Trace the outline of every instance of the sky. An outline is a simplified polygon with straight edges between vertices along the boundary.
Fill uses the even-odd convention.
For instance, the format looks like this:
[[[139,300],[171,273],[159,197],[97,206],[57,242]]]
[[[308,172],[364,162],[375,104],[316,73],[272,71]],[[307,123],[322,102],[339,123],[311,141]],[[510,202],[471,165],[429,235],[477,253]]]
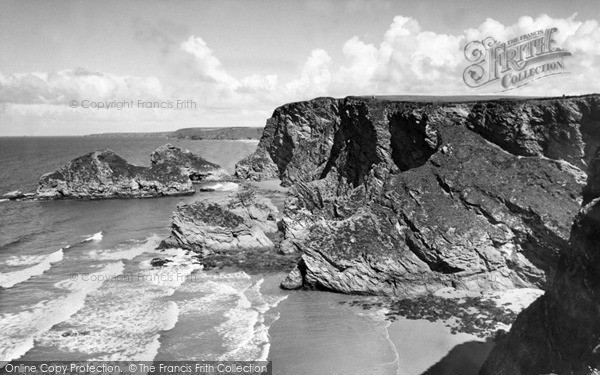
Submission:
[[[575,95],[600,92],[600,9],[596,0],[496,1],[313,0],[235,1],[56,1],[0,0],[0,136],[71,135],[111,132],[146,132],[169,131],[186,127],[263,126],[275,108],[286,103],[323,96],[344,97],[350,95],[483,95],[497,93],[503,88],[496,84],[473,88],[463,82],[463,72],[471,63],[464,56],[468,42],[484,40],[487,36],[503,42],[533,31],[556,27],[555,44],[573,55],[564,59],[566,73],[544,78],[505,93],[511,95]]]

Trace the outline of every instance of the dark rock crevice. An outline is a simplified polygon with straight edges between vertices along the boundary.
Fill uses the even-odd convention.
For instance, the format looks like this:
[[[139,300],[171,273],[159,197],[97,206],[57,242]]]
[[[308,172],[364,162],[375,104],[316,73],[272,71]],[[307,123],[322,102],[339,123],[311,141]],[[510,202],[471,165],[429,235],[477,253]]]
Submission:
[[[394,112],[389,119],[389,129],[391,137],[392,159],[401,172],[424,165],[440,146],[442,141],[437,132],[428,125],[428,119],[427,114],[422,114],[411,112]]]

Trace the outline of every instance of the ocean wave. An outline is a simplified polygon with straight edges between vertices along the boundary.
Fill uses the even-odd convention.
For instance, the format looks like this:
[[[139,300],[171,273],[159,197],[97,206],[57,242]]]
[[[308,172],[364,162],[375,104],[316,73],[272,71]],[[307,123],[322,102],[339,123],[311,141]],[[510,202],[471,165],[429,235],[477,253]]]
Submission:
[[[90,236],[82,241],[83,242],[98,241],[102,240],[103,236],[102,230]]]
[[[13,239],[6,243],[0,245],[0,252],[8,251],[7,250],[30,241],[36,237],[44,234],[48,232],[42,228],[37,228],[37,230],[33,232],[28,233],[19,235],[17,238]]]
[[[161,332],[170,330],[177,324],[179,312],[176,302],[168,301],[160,316],[155,316],[161,324],[154,327],[147,336],[147,340],[133,341],[129,339],[116,341],[111,336],[105,336],[105,343],[108,343],[107,351],[114,351],[110,354],[95,356],[90,360],[99,361],[153,361],[157,354],[160,348],[160,340]],[[87,352],[98,351],[98,346],[95,342],[87,348],[82,349]],[[123,328],[127,328],[131,326],[119,327],[119,332],[123,332]],[[76,347],[81,351],[82,347]],[[134,322],[129,323],[134,325]]]
[[[193,254],[181,249],[169,249],[171,250],[156,252],[172,261],[161,267],[151,267],[149,258],[138,263],[128,264],[127,274],[135,276],[123,282],[109,282],[87,298],[85,307],[62,325],[55,327],[40,339],[41,344],[48,347],[58,347],[61,351],[78,353],[91,360],[130,361],[153,361],[160,348],[160,338],[163,332],[171,330],[177,324],[180,312],[177,303],[169,299],[176,288],[184,282],[187,275],[202,267],[192,259]],[[150,244],[158,239],[154,237],[141,246],[148,252]],[[87,333],[84,335],[69,335],[70,331]],[[133,251],[119,255],[130,257],[134,255]]]
[[[180,302],[180,318],[189,324],[193,321],[205,317],[210,319],[216,316],[223,316],[226,320],[214,327],[222,342],[222,347],[226,350],[218,353],[205,353],[201,356],[187,359],[202,360],[267,360],[270,348],[270,339],[268,331],[272,323],[279,318],[279,314],[271,310],[288,297],[284,295],[264,295],[261,290],[264,279],[254,280],[244,272],[238,272],[234,274],[221,275],[217,274],[207,274],[201,283],[185,283],[178,291],[185,295],[205,294],[201,297],[188,299]],[[194,339],[190,332],[190,342]]]
[[[202,269],[202,265],[194,259],[194,253],[182,249],[176,248],[174,249],[168,249],[160,251],[161,258],[164,258],[170,261],[161,267],[154,267],[150,264],[150,260],[146,260],[140,263],[141,272],[141,276],[147,281],[158,286],[168,287],[171,294],[174,292],[175,288],[181,286],[194,271]]]
[[[16,255],[9,258],[3,262],[6,266],[16,267],[34,264],[33,266],[11,272],[0,273],[0,287],[5,288],[10,288],[31,278],[42,274],[50,269],[54,263],[62,262],[64,255],[64,250],[92,241],[98,241],[102,239],[102,232],[98,232],[74,245],[66,245],[57,251],[47,255]],[[22,242],[24,237],[10,243],[14,244]]]
[[[151,287],[141,282],[130,284],[106,283],[104,287],[88,297],[85,307],[67,321],[47,332],[39,340],[40,344],[47,347],[57,347],[64,352],[77,353],[78,356],[87,355],[86,359],[102,361],[153,361],[160,347],[159,339],[162,332],[172,329],[178,321],[179,311],[176,302],[164,300],[165,294],[159,288]],[[85,332],[84,335],[70,335],[69,332]]]
[[[9,201],[9,199],[0,199],[0,203]]]
[[[288,296],[266,296],[261,293],[260,289],[264,279],[260,279],[249,286],[244,290],[240,292],[237,305],[224,314],[229,319],[216,329],[222,335],[227,352],[219,357],[219,360],[225,361],[234,360],[263,361],[267,359],[270,347],[269,329],[272,323],[280,317],[278,313],[266,314]]]
[[[97,250],[93,250],[88,253],[91,258],[95,260],[131,260],[144,253],[153,251],[159,245],[161,238],[156,234],[149,237],[142,243],[126,249]]]
[[[5,288],[10,288],[29,279],[34,276],[40,275],[50,269],[53,263],[61,262],[64,256],[63,250],[66,248],[63,248],[46,256],[16,256],[8,259],[4,264],[11,266],[21,266],[23,265],[36,264],[30,267],[12,272],[0,273],[0,287]]]
[[[200,188],[202,192],[203,191],[235,191],[239,189],[239,184],[231,182],[224,182],[222,183],[217,183],[209,185],[204,185]]]
[[[0,348],[0,357],[5,361],[17,360],[34,346],[34,341],[54,326],[68,319],[82,309],[89,294],[101,287],[102,282],[87,282],[81,279],[68,279],[55,284],[68,292],[67,294],[54,299],[41,301],[18,313],[9,313],[0,315],[0,338],[3,344]],[[98,272],[90,275],[90,277],[99,276],[107,274],[121,274],[125,265],[121,262],[108,265]]]

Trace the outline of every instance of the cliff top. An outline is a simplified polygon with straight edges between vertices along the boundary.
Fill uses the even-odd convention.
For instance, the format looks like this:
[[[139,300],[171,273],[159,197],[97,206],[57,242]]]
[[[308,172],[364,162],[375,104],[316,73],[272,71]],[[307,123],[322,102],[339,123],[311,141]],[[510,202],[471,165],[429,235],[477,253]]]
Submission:
[[[426,95],[372,95],[348,96],[343,98],[323,97],[318,97],[310,100],[294,102],[299,103],[320,100],[358,100],[380,102],[399,102],[422,103],[468,103],[494,101],[507,101],[552,100],[561,99],[582,98],[600,96],[599,92],[583,95],[550,97],[536,96],[518,96],[496,95],[450,95],[446,96],[442,95],[438,96]]]

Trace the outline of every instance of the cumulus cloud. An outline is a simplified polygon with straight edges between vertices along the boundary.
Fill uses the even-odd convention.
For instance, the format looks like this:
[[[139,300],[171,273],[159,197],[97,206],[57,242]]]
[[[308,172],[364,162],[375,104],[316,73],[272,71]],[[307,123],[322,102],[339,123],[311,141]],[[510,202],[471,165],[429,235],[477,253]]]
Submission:
[[[290,78],[283,80],[276,75],[253,74],[237,78],[229,72],[204,39],[194,35],[179,39],[172,48],[161,48],[166,67],[173,72],[173,77],[144,77],[124,76],[81,69],[71,69],[54,72],[34,72],[0,75],[0,122],[31,124],[37,118],[51,123],[82,120],[131,123],[193,125],[261,125],[275,106],[288,102],[308,99],[319,96],[374,95],[463,95],[486,94],[502,90],[499,86],[473,89],[466,86],[462,79],[463,71],[470,64],[464,56],[464,48],[469,42],[491,37],[501,42],[541,29],[557,27],[558,31],[554,36],[557,45],[574,54],[565,60],[566,70],[572,74],[543,79],[509,93],[517,95],[545,95],[582,94],[600,91],[600,82],[596,79],[600,74],[600,28],[597,20],[579,20],[577,14],[567,18],[554,18],[543,14],[535,18],[524,16],[508,26],[489,17],[478,26],[453,35],[424,30],[416,19],[399,15],[395,17],[378,42],[372,43],[351,35],[340,47],[342,59],[335,62],[328,51],[316,47]],[[196,111],[186,113],[169,111],[91,113],[68,108],[68,100],[121,100],[130,98],[159,99],[194,99],[200,106]],[[170,46],[174,38],[148,38]]]
[[[268,75],[264,76],[255,74],[243,78],[237,88],[237,91],[244,93],[264,92],[268,92],[273,91],[277,89],[277,83],[278,79],[277,75]]]
[[[367,43],[355,36],[346,41],[342,47],[344,60],[336,64],[328,58],[326,64],[321,64],[323,71],[327,73],[327,79],[310,81],[307,74],[316,53],[327,57],[327,52],[320,50],[313,51],[298,79],[288,84],[294,88],[293,93],[305,99],[314,94],[339,96],[363,94],[418,94],[433,95],[484,94],[502,91],[501,87],[486,87],[476,90],[467,87],[462,80],[463,71],[469,64],[464,55],[466,43],[491,37],[501,42],[538,30],[554,27],[560,30],[553,35],[557,45],[572,53],[574,57],[566,59],[566,69],[572,74],[562,77],[544,79],[515,91],[516,95],[544,95],[581,94],[600,91],[600,83],[594,79],[600,72],[599,62],[600,48],[600,29],[597,20],[578,21],[575,16],[557,19],[544,14],[536,18],[526,16],[519,18],[516,23],[507,26],[489,17],[476,28],[471,28],[458,35],[441,34],[422,29],[418,21],[410,17],[396,16],[378,44]]]
[[[196,72],[198,77],[212,83],[219,83],[233,86],[237,84],[237,80],[227,73],[224,69],[219,59],[214,56],[213,52],[202,38],[193,36],[190,36],[190,38],[181,44],[181,49],[193,57],[193,72]]]
[[[286,94],[290,96],[319,96],[325,94],[331,82],[331,78],[330,66],[332,61],[328,53],[322,49],[316,49],[311,52],[303,67],[299,77],[291,81],[286,84]]]
[[[205,41],[201,37],[190,36],[186,41],[181,44],[181,50],[188,56],[189,72],[195,77],[199,79],[196,83],[216,84],[222,96],[232,96],[235,92],[246,94],[274,91],[276,89],[277,79],[277,75],[268,75],[264,76],[255,74],[244,77],[238,80],[227,72],[219,59],[214,54]]]
[[[36,104],[68,104],[69,100],[102,100],[106,101],[139,98],[151,99],[164,97],[163,89],[160,81],[154,77],[119,76],[107,73],[95,72],[79,68],[54,72],[44,72],[18,73],[7,76],[0,75],[0,102],[7,103]]]
[[[556,27],[558,31],[552,36],[558,46],[572,53],[573,56],[565,60],[566,69],[570,74],[559,79],[551,78],[538,81],[533,85],[529,85],[514,92],[518,94],[543,95],[582,94],[600,91],[600,83],[595,78],[600,73],[600,69],[598,65],[600,53],[600,29],[596,20],[578,21],[576,13],[570,17],[557,19],[544,14],[536,18],[526,16],[520,17],[516,23],[506,26],[492,19],[487,19],[476,29],[470,29],[465,32],[468,40],[480,40],[487,36],[491,36],[502,42],[518,36],[538,30]]]

